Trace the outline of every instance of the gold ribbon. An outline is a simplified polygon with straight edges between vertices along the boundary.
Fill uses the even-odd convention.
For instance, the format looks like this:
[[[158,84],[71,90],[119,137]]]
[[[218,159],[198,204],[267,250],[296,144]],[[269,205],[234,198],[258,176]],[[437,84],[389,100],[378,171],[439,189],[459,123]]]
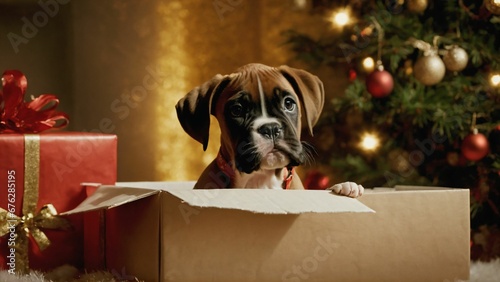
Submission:
[[[0,236],[3,236],[14,231],[15,237],[16,262],[14,267],[22,274],[29,273],[29,260],[28,256],[29,244],[29,235],[31,235],[42,252],[50,245],[50,240],[39,228],[56,229],[67,229],[71,227],[67,220],[57,216],[57,212],[53,205],[49,204],[42,207],[38,213],[36,213],[36,208],[38,200],[40,152],[40,135],[25,134],[24,137],[25,141],[24,180],[24,186],[22,216],[20,217],[4,209],[0,208]]]
[[[429,43],[422,40],[418,40],[412,37],[407,40],[407,44],[411,44],[414,48],[417,48],[423,51],[425,56],[437,55],[438,53],[438,45],[440,37],[438,36],[434,36],[433,39],[433,46]]]

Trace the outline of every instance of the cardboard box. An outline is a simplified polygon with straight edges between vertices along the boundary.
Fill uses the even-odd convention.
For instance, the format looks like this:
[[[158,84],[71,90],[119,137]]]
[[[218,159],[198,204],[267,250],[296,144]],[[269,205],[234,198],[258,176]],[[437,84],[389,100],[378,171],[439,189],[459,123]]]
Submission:
[[[231,189],[219,190],[191,190],[192,183],[163,183],[153,185],[157,189],[101,187],[70,214],[106,208],[106,262],[109,270],[136,276],[147,281],[444,281],[467,280],[469,275],[469,191],[461,189],[368,192],[358,200],[335,195],[328,191],[299,191]],[[126,184],[130,186],[153,186],[146,184]]]
[[[58,212],[66,211],[74,208],[87,197],[86,191],[82,189],[81,182],[86,181],[92,181],[107,184],[115,184],[116,180],[117,152],[117,136],[108,134],[73,132],[54,132],[37,134],[24,134],[12,133],[0,134],[0,207],[21,217],[27,195],[26,188],[27,179],[34,180],[37,185],[30,185],[35,193],[31,196],[33,208],[35,215],[44,205],[52,204]],[[29,262],[32,269],[48,270],[66,264],[78,267],[83,266],[83,222],[82,215],[75,215],[67,218],[71,221],[73,229],[65,231],[41,228],[42,232],[50,239],[51,245],[43,251],[39,250],[34,241],[30,242],[29,249]],[[8,240],[12,233],[0,238],[0,269],[10,269],[6,258],[11,252],[8,246]],[[35,146],[28,150],[27,142]],[[16,251],[18,260],[20,253]],[[19,260],[15,263],[19,267]]]

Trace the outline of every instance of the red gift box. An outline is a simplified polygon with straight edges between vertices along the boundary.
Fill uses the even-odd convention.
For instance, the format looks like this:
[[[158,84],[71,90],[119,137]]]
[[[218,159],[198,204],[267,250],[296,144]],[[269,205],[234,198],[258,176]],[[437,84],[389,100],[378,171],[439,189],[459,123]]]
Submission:
[[[59,213],[75,208],[81,202],[86,198],[86,191],[81,187],[81,182],[92,182],[112,184],[116,183],[117,149],[117,139],[116,135],[92,133],[61,132],[57,133],[25,134],[0,134],[0,207],[20,217],[25,221],[29,220],[23,212],[24,198],[34,197],[25,194],[25,185],[33,185],[33,181],[37,182],[37,200],[34,209],[37,214],[45,205],[52,204]],[[67,263],[80,268],[83,264],[83,219],[81,215],[67,217],[73,227],[69,230],[38,228],[50,239],[50,245],[42,251],[34,240],[33,233],[38,233],[31,230],[28,255],[30,268],[45,271]],[[0,267],[4,269],[12,269],[12,251],[9,239],[12,235],[8,233],[0,239]],[[38,160],[31,159],[32,152],[25,154],[28,146],[28,139],[35,139],[36,147],[35,151],[39,151]],[[6,218],[2,218],[5,226],[9,227]],[[26,173],[25,171],[32,171],[36,168],[35,172]],[[19,255],[14,261],[21,259]]]

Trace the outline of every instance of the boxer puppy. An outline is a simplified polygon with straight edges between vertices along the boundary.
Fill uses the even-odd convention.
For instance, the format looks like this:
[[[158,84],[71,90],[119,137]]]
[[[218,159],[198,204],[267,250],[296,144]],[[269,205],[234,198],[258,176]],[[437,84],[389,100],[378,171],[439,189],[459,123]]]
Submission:
[[[256,188],[279,189],[305,189],[294,169],[311,158],[310,146],[300,141],[301,127],[302,121],[307,126],[311,135],[313,127],[318,120],[324,104],[324,94],[323,83],[315,76],[303,70],[282,66],[276,68],[260,64],[249,64],[228,75],[218,75],[192,90],[176,104],[178,118],[184,130],[193,138],[202,144],[205,151],[209,140],[210,114],[216,117],[219,123],[221,132],[221,145],[217,158],[203,171],[194,188]],[[334,185],[331,189],[339,194],[355,197],[362,195],[364,188],[351,181]]]

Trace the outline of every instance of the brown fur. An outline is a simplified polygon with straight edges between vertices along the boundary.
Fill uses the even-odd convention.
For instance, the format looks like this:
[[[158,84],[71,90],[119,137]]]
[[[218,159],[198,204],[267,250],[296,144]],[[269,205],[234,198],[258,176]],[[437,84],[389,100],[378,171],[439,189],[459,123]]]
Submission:
[[[176,107],[179,120],[185,131],[193,138],[202,144],[204,150],[206,150],[209,138],[210,114],[214,115],[217,119],[221,128],[221,151],[224,157],[229,160],[234,160],[234,146],[229,137],[223,114],[223,108],[228,99],[235,94],[238,89],[244,89],[251,93],[254,99],[259,100],[259,92],[257,88],[256,74],[260,77],[265,95],[272,95],[272,90],[278,85],[297,96],[300,118],[296,130],[296,137],[300,139],[301,124],[307,125],[311,136],[313,131],[313,127],[318,120],[324,104],[324,93],[323,84],[319,78],[303,70],[282,66],[276,68],[258,64],[249,64],[240,68],[234,73],[227,75],[218,75],[192,90],[177,103]],[[205,169],[194,188],[232,188],[239,183],[246,183],[247,179],[242,179],[237,176],[228,183],[224,181],[222,172],[214,161]],[[304,189],[299,177],[294,173],[291,189]],[[284,172],[282,167],[274,171],[274,176],[279,179]],[[272,178],[272,173],[261,176]]]

